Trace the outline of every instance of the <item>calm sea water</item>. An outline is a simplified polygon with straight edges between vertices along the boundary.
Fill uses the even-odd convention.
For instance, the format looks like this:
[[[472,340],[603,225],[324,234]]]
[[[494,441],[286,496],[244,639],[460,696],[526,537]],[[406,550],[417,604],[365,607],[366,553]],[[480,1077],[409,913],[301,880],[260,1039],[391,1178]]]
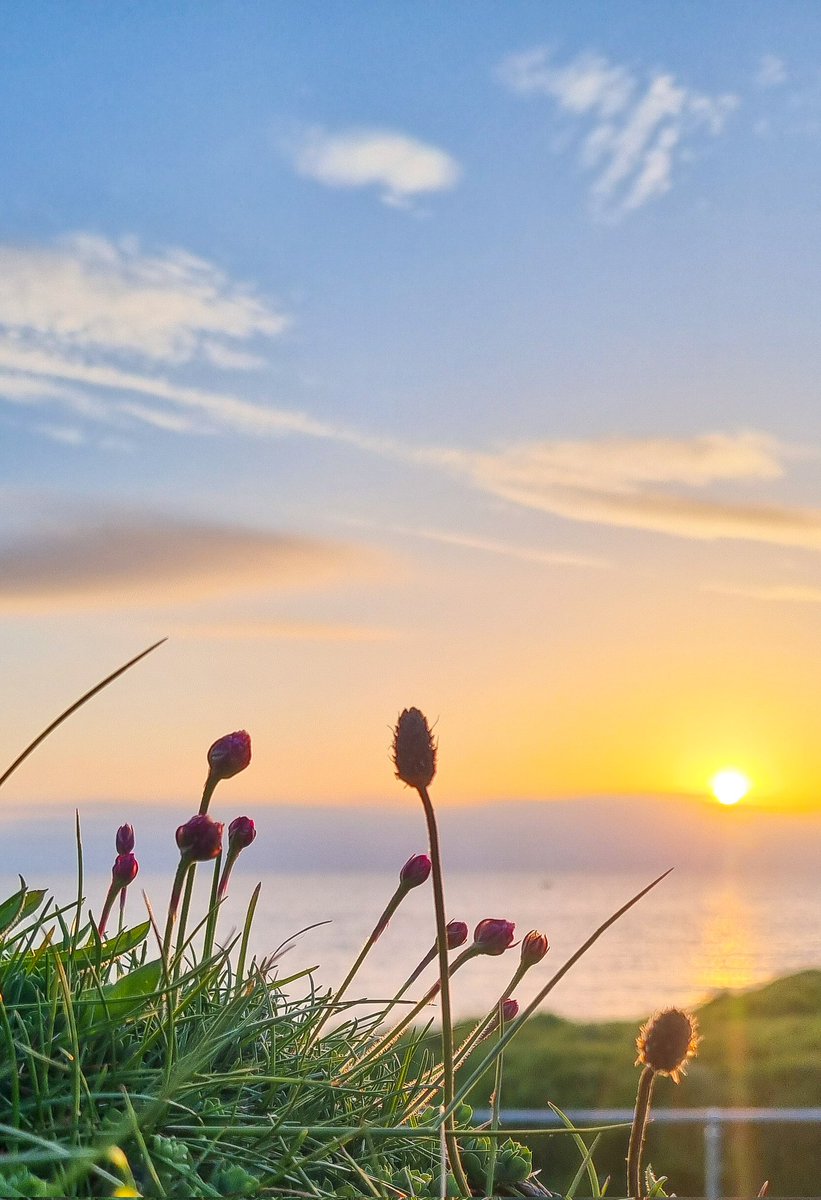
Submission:
[[[643,1017],[658,1006],[695,1004],[722,988],[743,988],[801,968],[821,966],[821,877],[817,872],[764,874],[735,866],[711,876],[677,870],[610,929],[554,989],[543,1008],[577,1020]],[[264,874],[252,941],[254,952],[268,955],[283,943],[291,946],[281,960],[281,977],[312,967],[318,988],[339,984],[396,885],[396,874]],[[530,972],[516,996],[524,1004],[598,924],[650,880],[633,872],[570,872],[540,873],[451,872],[446,881],[447,916],[473,924],[487,916],[515,920],[519,936],[536,927],[549,934],[551,950],[544,962]],[[432,944],[434,932],[431,883],[411,893],[372,952],[349,995],[353,997],[389,998]],[[477,958],[453,977],[453,1000],[457,1016],[483,1013],[498,997],[518,962],[516,950],[502,956]],[[170,879],[143,873],[130,891],[129,919],[143,919],[140,884],[148,893],[159,919],[164,915]],[[221,919],[221,935],[240,925],[252,888],[259,876],[238,871]],[[88,904],[98,912],[108,877],[93,875],[87,881]],[[58,897],[69,898],[75,885],[67,878],[51,882]],[[295,993],[308,988],[303,980],[290,985]],[[300,934],[301,929],[318,922],[330,922]],[[422,978],[433,981],[435,969]],[[16,883],[9,877],[6,894]]]

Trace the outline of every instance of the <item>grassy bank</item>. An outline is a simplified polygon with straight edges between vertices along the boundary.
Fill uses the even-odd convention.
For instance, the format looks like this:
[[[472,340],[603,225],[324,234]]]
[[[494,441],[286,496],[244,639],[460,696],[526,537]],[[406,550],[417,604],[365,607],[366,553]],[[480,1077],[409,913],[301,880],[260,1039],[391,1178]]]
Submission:
[[[808,970],[742,993],[722,993],[698,1009],[703,1040],[681,1086],[661,1079],[654,1095],[654,1107],[749,1106],[817,1106],[821,1101],[821,970]],[[629,1107],[634,1103],[638,1071],[630,1065],[635,1055],[636,1022],[577,1023],[549,1015],[537,1015],[525,1026],[506,1051],[503,1106],[544,1108],[552,1101],[564,1109],[580,1107]],[[739,1128],[726,1134],[724,1190],[727,1195],[755,1196],[765,1178],[770,1180],[770,1195],[818,1196],[821,1189],[817,1127],[777,1127]],[[655,1129],[648,1138],[648,1156],[670,1178],[670,1187],[680,1195],[698,1195],[703,1187],[703,1145],[701,1128]],[[565,1137],[541,1136],[533,1141],[535,1163],[543,1167],[546,1180],[566,1178],[575,1160]],[[622,1130],[604,1136],[595,1153],[598,1173],[612,1173],[617,1195],[623,1179],[627,1134]],[[493,1083],[488,1076],[476,1089],[473,1102],[485,1106]]]

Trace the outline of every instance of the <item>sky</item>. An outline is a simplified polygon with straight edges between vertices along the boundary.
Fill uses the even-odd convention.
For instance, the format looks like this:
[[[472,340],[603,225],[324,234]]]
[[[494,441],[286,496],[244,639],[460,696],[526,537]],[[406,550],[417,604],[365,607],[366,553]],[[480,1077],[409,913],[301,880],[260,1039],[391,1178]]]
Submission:
[[[169,640],[60,729],[5,785],[8,805],[144,800],[159,805],[199,796],[209,743],[239,727],[253,736],[253,767],[231,785],[248,804],[402,804],[389,756],[391,726],[402,707],[418,705],[435,724],[441,758],[435,793],[441,804],[603,796],[703,797],[716,770],[734,765],[753,781],[749,803],[787,813],[819,808],[821,558],[819,277],[821,273],[821,8],[803,3],[496,3],[391,5],[335,2],[64,5],[6,0],[0,33],[0,752],[10,762],[47,722],[109,671],[161,637]]]

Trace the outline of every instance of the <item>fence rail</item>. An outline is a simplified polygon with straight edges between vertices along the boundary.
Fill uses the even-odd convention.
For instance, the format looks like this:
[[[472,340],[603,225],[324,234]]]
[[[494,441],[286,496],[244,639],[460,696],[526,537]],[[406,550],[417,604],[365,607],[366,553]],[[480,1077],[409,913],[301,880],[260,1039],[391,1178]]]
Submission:
[[[656,1124],[696,1124],[704,1127],[704,1162],[705,1168],[704,1191],[705,1200],[722,1200],[721,1185],[724,1131],[727,1126],[745,1124],[755,1125],[778,1124],[821,1124],[821,1107],[786,1108],[778,1107],[725,1107],[724,1108],[657,1108],[652,1111],[651,1121]],[[551,1109],[503,1109],[501,1120],[502,1127],[529,1128],[560,1128],[563,1122]],[[565,1112],[575,1126],[620,1124],[633,1122],[633,1108],[610,1109],[572,1109]],[[480,1121],[489,1120],[489,1110],[476,1110],[475,1117]]]

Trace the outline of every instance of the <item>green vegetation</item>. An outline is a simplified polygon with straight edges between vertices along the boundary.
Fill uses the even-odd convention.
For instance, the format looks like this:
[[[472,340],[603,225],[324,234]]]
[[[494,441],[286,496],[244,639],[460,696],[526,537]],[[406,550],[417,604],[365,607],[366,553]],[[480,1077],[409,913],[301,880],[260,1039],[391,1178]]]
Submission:
[[[808,970],[743,993],[722,993],[697,1010],[702,1042],[681,1086],[661,1080],[654,1093],[654,1107],[763,1106],[818,1106],[821,1099],[821,970]],[[635,1022],[577,1023],[541,1013],[530,1020],[505,1052],[504,1107],[546,1108],[551,1101],[565,1108],[629,1108],[634,1104],[638,1071],[631,1066],[635,1055]],[[813,1126],[740,1127],[725,1133],[725,1195],[755,1196],[766,1178],[770,1181],[769,1195],[818,1196],[818,1128]],[[649,1133],[647,1159],[663,1169],[678,1195],[700,1195],[704,1181],[702,1131],[699,1127],[654,1127]],[[544,1167],[544,1177],[566,1178],[574,1159],[564,1137],[541,1136],[529,1140],[534,1150],[534,1165]],[[596,1150],[596,1167],[600,1177],[609,1174],[621,1188],[628,1132],[622,1129],[603,1136]],[[470,1097],[477,1106],[486,1105],[493,1085],[489,1072]]]

